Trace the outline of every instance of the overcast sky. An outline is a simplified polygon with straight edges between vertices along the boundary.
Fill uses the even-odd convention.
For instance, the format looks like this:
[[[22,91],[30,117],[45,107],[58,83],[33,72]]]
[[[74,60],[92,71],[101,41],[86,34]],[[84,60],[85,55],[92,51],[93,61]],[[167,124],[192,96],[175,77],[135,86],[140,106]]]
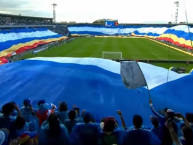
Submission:
[[[0,13],[18,14],[30,16],[35,16],[52,17],[52,8],[50,4],[55,3],[58,5],[56,9],[56,13],[57,21],[65,21],[88,22],[92,22],[98,19],[108,18],[109,19],[118,19],[119,23],[134,23],[155,22],[160,23],[165,22],[169,22],[173,17],[174,22],[174,11],[175,13],[174,4],[174,0],[0,0]],[[186,9],[188,17],[188,22],[193,22],[193,0],[183,0],[179,0],[180,4],[179,11],[179,15],[178,22],[186,21],[184,5],[184,1],[185,1]]]

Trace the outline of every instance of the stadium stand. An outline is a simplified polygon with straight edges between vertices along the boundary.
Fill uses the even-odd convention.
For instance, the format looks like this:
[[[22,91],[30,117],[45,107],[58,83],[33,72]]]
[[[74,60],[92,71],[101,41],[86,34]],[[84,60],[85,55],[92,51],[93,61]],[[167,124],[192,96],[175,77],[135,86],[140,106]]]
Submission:
[[[38,101],[39,108],[37,110],[31,107],[31,99],[26,99],[22,102],[24,106],[20,109],[14,102],[7,103],[2,106],[2,113],[0,117],[0,141],[1,145],[7,145],[11,141],[18,142],[13,145],[21,145],[25,144],[30,145],[35,145],[39,144],[52,145],[56,144],[59,145],[75,145],[79,144],[90,145],[110,145],[114,144],[121,145],[166,145],[171,145],[174,143],[177,145],[181,143],[184,145],[191,145],[193,133],[189,122],[187,120],[192,121],[193,117],[193,114],[187,114],[186,118],[182,115],[178,113],[176,116],[183,119],[185,125],[181,126],[178,119],[174,119],[174,112],[170,109],[166,109],[166,117],[163,117],[157,112],[153,109],[151,99],[150,103],[153,113],[159,118],[153,117],[151,119],[153,125],[154,123],[154,128],[147,128],[142,126],[143,120],[140,115],[133,115],[133,124],[134,126],[126,128],[123,117],[120,110],[118,113],[122,120],[122,125],[118,125],[114,117],[107,117],[103,118],[101,122],[95,122],[92,114],[84,110],[79,117],[79,108],[75,107],[70,111],[66,108],[67,104],[63,102],[64,106],[63,107],[67,109],[62,109],[61,103],[58,111],[56,106],[52,104],[50,106],[43,100]],[[183,138],[178,139],[177,134],[182,127]],[[177,122],[180,127],[177,127]],[[167,120],[171,120],[170,122]]]
[[[4,14],[0,14],[0,25],[48,25],[53,24],[52,19],[52,18],[31,17],[27,16],[16,15]]]
[[[0,53],[0,64],[8,63],[10,59],[11,56],[14,55],[20,54],[28,50],[34,49],[46,44],[60,41],[66,39],[71,36],[69,31],[68,30],[67,26],[57,24],[53,25],[52,18],[31,17],[27,16],[16,15],[4,14],[0,14],[0,46],[1,44]]]
[[[75,25],[69,25],[68,28],[72,35],[98,35],[111,35],[115,36],[120,35],[124,35],[126,36],[131,35],[141,37],[151,38],[152,39],[161,41],[165,43],[170,43],[180,48],[184,48],[190,50],[192,50],[192,46],[191,41],[193,41],[193,30],[192,25],[188,26],[190,27],[190,33],[187,25],[179,25],[170,27],[170,25],[142,25],[144,24],[138,25],[121,25],[117,27],[112,27],[96,25],[95,24],[91,25],[82,25],[84,24],[78,25],[79,24]]]
[[[7,30],[1,31],[0,32],[0,43],[1,47],[0,52],[1,50],[0,56],[2,63],[4,63],[6,62],[5,57],[9,57],[13,55],[14,54],[18,54],[23,52],[27,50],[33,49],[38,47],[39,45],[46,44],[57,41],[61,41],[62,40],[67,39],[67,36],[63,36],[57,33],[53,32],[46,28],[39,28],[31,29],[33,28],[28,29],[25,28],[21,29],[12,29],[8,31]],[[64,32],[61,33],[68,35],[66,32],[67,29],[66,28]]]
[[[72,24],[68,25],[68,27],[64,25],[54,24],[53,26],[52,19],[50,18],[45,18],[31,17],[16,15],[0,14],[0,23],[2,31],[0,31],[1,35],[1,38],[5,36],[1,34],[3,33],[8,33],[10,32],[5,30],[7,29],[8,30],[12,29],[25,27],[30,28],[43,28],[41,27],[46,28],[50,30],[63,36],[70,37],[72,33],[72,36],[82,36],[89,35],[93,36],[100,35],[111,35],[115,36],[119,35],[126,36],[145,37],[149,39],[155,40],[165,44],[169,44],[173,46],[188,52],[192,54],[192,43],[191,43],[193,32],[192,26],[190,24],[190,33],[187,25],[159,25],[135,24],[121,25],[114,27],[108,27],[100,25],[90,24]],[[3,64],[8,62],[9,61],[5,58],[8,56],[9,58],[13,53],[17,53],[20,51],[15,52],[15,45],[13,50],[11,46],[8,48],[1,48],[0,52],[1,62]],[[4,46],[6,44],[5,43],[0,39],[2,42]],[[12,45],[11,43],[8,45]],[[7,53],[4,52],[6,51]]]
[[[8,63],[9,59],[12,55],[16,55],[24,52],[27,50],[35,49],[36,48],[43,45],[54,42],[58,42],[62,40],[68,39],[71,35],[69,31],[68,30],[67,26],[58,24],[56,25],[51,25],[52,23],[52,19],[48,18],[27,17],[23,16],[9,15],[5,15],[1,14],[0,17],[2,20],[0,24],[0,45],[1,45],[0,52],[0,64]],[[1,26],[2,23],[3,26]]]
[[[62,25],[55,25],[52,27],[48,27],[48,29],[52,31],[61,35],[70,37],[71,35],[67,27],[68,26]]]
[[[69,60],[62,58],[42,60],[37,58],[35,59],[21,61],[11,64],[1,66],[0,77],[0,89],[3,90],[0,97],[1,101],[0,104],[2,107],[0,114],[0,145],[81,145],[172,145],[173,143],[177,145],[192,145],[193,141],[193,113],[187,113],[187,109],[191,111],[190,105],[191,101],[184,98],[178,98],[183,93],[184,97],[190,95],[191,81],[188,87],[183,86],[177,90],[176,96],[171,96],[171,92],[166,89],[165,82],[158,82],[164,80],[162,76],[167,70],[146,64],[140,63],[142,70],[146,70],[145,76],[150,75],[145,78],[157,77],[161,78],[156,82],[160,85],[155,85],[150,89],[154,100],[149,99],[149,104],[147,104],[147,93],[144,93],[145,88],[140,88],[140,90],[127,90],[123,85],[120,78],[119,69],[120,63],[106,60],[96,59],[69,59]],[[44,45],[66,39],[72,34],[85,35],[85,34],[94,35],[133,35],[151,38],[172,43],[188,49],[192,49],[190,42],[191,38],[187,36],[187,25],[177,26],[171,28],[163,27],[126,26],[117,28],[110,28],[94,26],[77,26],[75,25],[67,27],[62,25],[55,25],[48,28],[46,27],[5,29],[0,32],[0,63],[7,63],[7,58],[15,54],[19,54],[31,49]],[[0,25],[39,25],[52,24],[51,19],[6,15],[0,15]],[[193,76],[191,75],[181,76],[172,71],[172,82],[167,83],[167,87],[174,89],[178,83],[183,84]],[[162,108],[164,115],[154,109],[163,107],[160,97],[165,95],[166,98],[170,98],[168,102],[172,108]],[[87,82],[80,83],[84,76],[88,76]],[[181,108],[176,106],[182,102],[186,105]],[[177,110],[178,107],[182,113],[175,113],[172,109]],[[132,98],[130,102],[127,102],[128,94]],[[29,93],[33,94],[33,99],[28,98]],[[50,102],[59,102],[59,106],[53,104]],[[77,86],[75,91],[70,85]],[[154,76],[148,70],[154,70]],[[63,88],[69,88],[67,94]],[[94,91],[97,87],[101,92]],[[79,106],[71,105],[77,102]],[[19,90],[17,95],[14,90]],[[143,97],[139,96],[141,91]],[[25,85],[29,80],[30,84]],[[45,97],[49,102],[44,101]],[[155,101],[156,106],[152,105]],[[95,63],[99,62],[100,66]],[[41,88],[46,85],[45,89]],[[186,114],[185,118],[182,114]],[[116,111],[115,109],[122,109]],[[94,62],[96,66],[93,66]]]

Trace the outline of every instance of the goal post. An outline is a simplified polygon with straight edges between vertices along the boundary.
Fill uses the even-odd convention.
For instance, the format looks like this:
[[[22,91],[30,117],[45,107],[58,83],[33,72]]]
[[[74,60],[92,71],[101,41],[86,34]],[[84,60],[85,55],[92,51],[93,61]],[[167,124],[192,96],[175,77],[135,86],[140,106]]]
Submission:
[[[122,60],[122,52],[115,52],[103,51],[102,54],[102,58],[105,59],[109,59],[118,60]]]

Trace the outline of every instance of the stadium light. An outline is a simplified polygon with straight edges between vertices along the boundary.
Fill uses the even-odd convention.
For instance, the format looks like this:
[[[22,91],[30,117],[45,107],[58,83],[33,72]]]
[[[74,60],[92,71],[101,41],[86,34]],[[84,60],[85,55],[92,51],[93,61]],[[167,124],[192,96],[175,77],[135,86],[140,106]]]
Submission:
[[[53,3],[52,5],[53,9],[53,22],[56,23],[56,13],[55,9],[57,5],[58,4]]]
[[[179,5],[179,1],[175,1],[174,4],[176,8],[175,17],[175,22],[177,25],[178,17],[178,11]]]

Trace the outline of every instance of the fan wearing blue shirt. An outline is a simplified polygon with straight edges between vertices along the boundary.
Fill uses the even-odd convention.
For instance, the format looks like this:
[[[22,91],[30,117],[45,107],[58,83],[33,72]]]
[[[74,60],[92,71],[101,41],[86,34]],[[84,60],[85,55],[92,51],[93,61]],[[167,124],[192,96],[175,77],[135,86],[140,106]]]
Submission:
[[[186,113],[186,119],[184,119],[185,118],[181,115],[183,119],[183,122],[182,120],[179,125],[179,129],[178,136],[182,136],[183,135],[181,129],[188,123],[190,128],[193,130],[193,113]]]
[[[67,129],[69,134],[71,134],[73,128],[76,123],[83,123],[83,119],[81,118],[76,118],[76,111],[74,110],[70,110],[68,114],[69,117],[70,118],[64,121],[64,125],[65,125]]]
[[[68,132],[65,126],[60,122],[58,117],[57,114],[54,113],[50,115],[47,120],[43,122],[39,131],[39,135],[38,142],[39,145],[69,145],[69,137]]]
[[[134,115],[133,118],[133,122],[134,128],[132,130],[128,131],[124,139],[123,144],[124,145],[159,145],[161,142],[157,136],[152,132],[148,130],[144,129],[142,129],[143,120],[141,116],[139,115]]]
[[[83,116],[84,123],[77,123],[73,128],[71,134],[71,141],[73,145],[98,145],[100,129],[99,130],[99,125],[97,123],[93,123],[94,119],[92,115],[93,114],[91,114],[87,112],[85,112]]]
[[[36,116],[35,112],[31,105],[31,100],[29,99],[24,99],[23,104],[24,105],[20,110],[21,114],[25,119],[26,123],[27,121],[29,125],[29,131],[37,131],[39,127],[39,120]]]
[[[69,112],[67,104],[65,102],[61,102],[59,103],[59,107],[58,111],[55,111],[55,112],[57,115],[60,121],[64,124],[64,121],[67,119],[69,119],[68,114]]]
[[[153,128],[151,128],[151,131],[156,134],[159,139],[162,140],[163,138],[163,128],[159,122],[159,119],[157,117],[153,116],[150,117],[151,121],[152,125],[153,123]]]

